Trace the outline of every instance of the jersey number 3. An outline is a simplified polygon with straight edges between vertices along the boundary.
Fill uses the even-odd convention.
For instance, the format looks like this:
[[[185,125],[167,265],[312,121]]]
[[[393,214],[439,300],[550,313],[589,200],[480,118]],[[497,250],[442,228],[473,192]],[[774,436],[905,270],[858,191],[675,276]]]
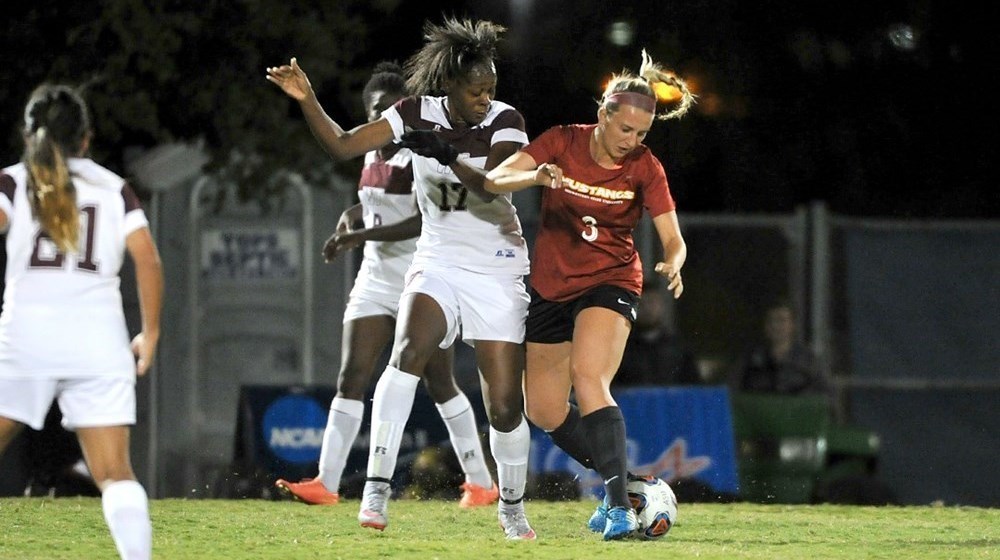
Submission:
[[[80,208],[80,218],[85,221],[83,245],[82,250],[75,264],[77,269],[89,272],[97,272],[98,264],[94,259],[94,245],[96,225],[97,207],[89,205]],[[35,236],[33,249],[30,261],[29,268],[62,268],[66,255],[60,251],[53,252],[54,243],[45,232],[41,231]],[[50,250],[42,251],[43,245]]]
[[[592,242],[598,238],[597,220],[590,216],[584,216],[582,220],[586,229],[580,234],[587,242]]]

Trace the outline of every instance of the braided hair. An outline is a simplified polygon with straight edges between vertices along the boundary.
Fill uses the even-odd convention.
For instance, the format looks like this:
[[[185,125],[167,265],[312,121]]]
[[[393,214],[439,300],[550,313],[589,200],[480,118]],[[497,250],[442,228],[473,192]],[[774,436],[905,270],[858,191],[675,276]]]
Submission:
[[[36,88],[29,98],[24,114],[24,127],[25,149],[22,159],[27,169],[27,187],[32,212],[44,231],[64,253],[76,253],[79,239],[79,213],[76,203],[76,191],[71,179],[67,163],[67,158],[79,153],[90,130],[90,119],[87,107],[79,93],[68,86],[46,84]]]
[[[606,108],[609,113],[613,113],[619,109],[619,105],[608,98],[614,93],[631,92],[650,96],[655,102],[656,96],[653,85],[657,83],[663,83],[677,88],[681,93],[681,97],[678,107],[666,113],[656,114],[656,119],[665,120],[682,117],[695,102],[696,98],[690,91],[686,83],[673,73],[665,70],[657,63],[643,49],[642,54],[642,62],[638,76],[632,75],[627,71],[614,75],[603,93],[600,104]]]

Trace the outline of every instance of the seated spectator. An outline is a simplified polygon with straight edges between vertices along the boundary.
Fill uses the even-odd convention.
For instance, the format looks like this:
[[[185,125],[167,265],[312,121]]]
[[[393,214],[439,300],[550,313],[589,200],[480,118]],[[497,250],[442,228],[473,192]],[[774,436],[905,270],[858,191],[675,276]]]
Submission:
[[[685,349],[678,338],[667,324],[667,301],[657,282],[647,282],[644,286],[636,320],[629,335],[621,364],[614,379],[615,385],[661,385],[698,384],[702,382],[696,362],[691,352]]]
[[[765,339],[764,343],[750,350],[731,372],[729,382],[731,390],[739,392],[762,392],[788,395],[830,393],[831,385],[820,370],[816,359],[810,348],[797,338],[796,318],[792,306],[783,299],[767,308],[763,327]]]

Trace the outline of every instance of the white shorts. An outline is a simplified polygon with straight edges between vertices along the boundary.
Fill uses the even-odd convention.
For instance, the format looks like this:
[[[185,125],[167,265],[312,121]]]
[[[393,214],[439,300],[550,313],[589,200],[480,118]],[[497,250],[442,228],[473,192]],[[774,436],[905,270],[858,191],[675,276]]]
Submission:
[[[402,294],[423,293],[434,299],[443,310],[447,323],[447,333],[439,345],[443,349],[451,347],[461,329],[463,341],[471,343],[476,340],[503,341],[523,343],[525,334],[525,323],[529,298],[521,274],[488,274],[476,273],[457,268],[433,267],[418,268],[410,267]]]
[[[398,313],[398,301],[391,305],[386,302],[367,298],[363,296],[358,296],[352,293],[345,307],[343,318],[343,323],[347,323],[354,320],[374,316],[389,316],[396,320]]]
[[[0,379],[0,415],[25,424],[36,430],[41,430],[53,400],[57,399],[61,410],[63,427],[69,430],[80,428],[126,425],[135,425],[136,415],[135,379],[116,377],[83,377],[70,379],[28,378]]]

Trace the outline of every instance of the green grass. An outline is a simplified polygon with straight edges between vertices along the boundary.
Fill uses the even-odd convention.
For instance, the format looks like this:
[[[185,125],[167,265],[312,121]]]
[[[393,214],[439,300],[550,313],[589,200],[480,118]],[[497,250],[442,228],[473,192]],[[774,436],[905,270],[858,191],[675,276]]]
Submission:
[[[463,511],[453,502],[401,500],[392,502],[390,524],[385,533],[361,528],[356,524],[357,500],[330,507],[308,507],[296,502],[188,500],[167,500],[151,502],[155,557],[170,559],[361,559],[378,558],[461,559],[592,559],[596,558],[803,559],[961,559],[1000,558],[1000,509],[953,507],[885,507],[681,504],[678,522],[666,538],[656,542],[628,541],[605,543],[584,528],[595,502],[528,502],[529,517],[540,538],[535,542],[505,542],[493,508]],[[103,520],[99,498],[0,498],[0,559],[113,559],[117,557]]]

